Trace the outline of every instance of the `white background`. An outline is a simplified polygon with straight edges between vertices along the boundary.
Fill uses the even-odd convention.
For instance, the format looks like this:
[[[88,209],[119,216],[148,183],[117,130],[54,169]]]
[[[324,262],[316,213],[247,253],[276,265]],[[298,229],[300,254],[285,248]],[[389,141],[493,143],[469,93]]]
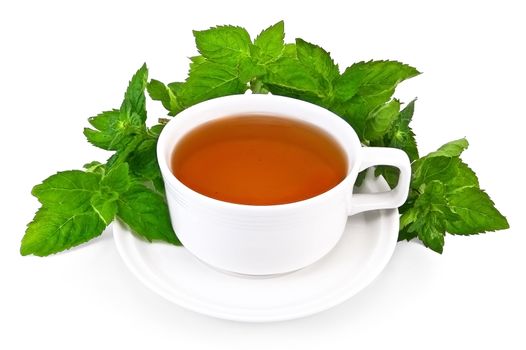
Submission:
[[[185,1],[168,2],[52,1],[2,1],[0,5],[0,150],[1,154],[0,307],[0,349],[86,349],[101,348],[134,349],[350,349],[401,348],[408,349],[481,348],[525,349],[526,339],[519,333],[524,331],[526,310],[524,200],[525,196],[523,171],[526,79],[524,40],[526,29],[521,1],[428,2],[424,1],[303,2],[269,1]],[[447,141],[466,136],[472,144],[464,156],[511,225],[511,230],[471,237],[447,237],[445,251],[441,256],[413,243],[399,243],[390,264],[373,284],[343,305],[306,319],[270,324],[243,324],[209,318],[181,309],[149,291],[131,275],[118,256],[110,230],[91,244],[49,258],[21,257],[18,252],[20,239],[39,204],[30,194],[31,187],[58,170],[74,169],[93,159],[105,160],[107,154],[90,146],[81,133],[88,117],[119,104],[129,77],[144,61],[150,66],[150,76],[167,82],[184,79],[189,56],[196,54],[191,30],[222,24],[244,25],[252,35],[283,18],[289,42],[298,36],[327,48],[342,68],[358,60],[397,59],[415,66],[425,74],[401,85],[396,95],[405,101],[418,97],[413,125],[423,154]],[[157,117],[164,113],[160,105],[149,103],[150,116]]]

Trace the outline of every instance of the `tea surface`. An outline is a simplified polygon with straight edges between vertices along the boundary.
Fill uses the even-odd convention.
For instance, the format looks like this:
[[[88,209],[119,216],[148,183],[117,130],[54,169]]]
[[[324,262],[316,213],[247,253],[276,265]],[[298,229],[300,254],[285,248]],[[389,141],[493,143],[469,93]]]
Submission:
[[[323,130],[311,124],[281,117],[257,115],[227,117],[208,122],[192,130],[179,141],[172,154],[172,171],[177,178],[188,187],[206,196],[228,202],[253,205],[269,205],[290,203],[310,198],[325,192],[337,185],[346,177],[348,167],[345,153],[339,144]]]

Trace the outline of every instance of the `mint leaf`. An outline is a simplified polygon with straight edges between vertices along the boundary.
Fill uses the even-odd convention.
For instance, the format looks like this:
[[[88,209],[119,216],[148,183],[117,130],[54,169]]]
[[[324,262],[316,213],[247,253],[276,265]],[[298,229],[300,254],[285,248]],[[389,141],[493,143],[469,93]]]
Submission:
[[[429,154],[412,163],[413,173],[411,186],[416,189],[424,183],[435,180],[438,180],[446,184],[448,192],[452,192],[464,187],[474,186],[478,187],[478,180],[475,174],[459,157],[463,150],[468,147],[468,143],[466,139],[460,139],[445,144],[436,151]]]
[[[238,70],[239,80],[244,84],[251,81],[255,78],[263,76],[266,74],[266,70],[264,66],[255,63],[252,59],[247,58],[240,61],[238,66]]]
[[[94,192],[99,190],[99,184],[101,177],[99,174],[85,172],[77,170],[72,170],[58,173],[47,178],[41,184],[37,185],[33,188],[32,193],[39,201],[44,206],[56,207],[60,211],[66,212],[75,211],[83,211],[90,207],[89,201]]]
[[[469,144],[466,138],[455,140],[447,143],[442,146],[436,151],[430,153],[426,156],[427,158],[443,156],[448,157],[456,157],[460,156],[463,151],[468,148]]]
[[[422,192],[416,200],[411,208],[402,214],[401,219],[401,229],[405,229],[406,235],[413,233],[417,235],[424,245],[439,253],[442,253],[447,222],[451,220],[458,220],[458,217],[449,207],[447,199],[445,186],[439,181],[433,180],[423,186]]]
[[[147,116],[146,111],[145,96],[144,91],[146,87],[147,83],[148,75],[148,70],[145,63],[134,75],[130,81],[124,97],[120,110],[130,114],[134,113],[142,118],[142,122],[145,122]]]
[[[189,74],[194,70],[201,64],[207,61],[208,60],[204,57],[200,55],[196,56],[190,57],[190,61],[191,61],[190,65]],[[171,85],[170,83],[169,86]]]
[[[419,158],[419,155],[414,133],[409,126],[411,120],[414,112],[414,105],[415,99],[404,108],[404,109],[400,111],[392,122],[390,128],[383,137],[383,138],[370,141],[371,146],[391,147],[400,149],[407,153],[412,163]],[[376,176],[382,175],[391,187],[394,188],[398,182],[399,172],[397,168],[386,166],[378,166],[375,171]],[[367,131],[368,126],[366,121],[365,139],[372,137]]]
[[[238,62],[241,58],[250,56],[250,50],[251,40],[249,34],[244,28],[233,26],[219,26],[206,30],[193,32],[196,41],[196,45],[201,55],[210,60],[220,63],[232,64]]]
[[[93,194],[90,201],[92,207],[106,224],[107,225],[111,223],[117,213],[117,200],[119,195],[127,191],[130,186],[130,180],[128,172],[129,167],[127,163],[123,163],[110,169],[107,173],[103,174],[98,191]]]
[[[444,219],[440,213],[434,212],[429,212],[428,214],[414,224],[411,229],[418,233],[417,236],[424,245],[429,248],[436,252],[441,254],[443,251],[443,247],[445,243],[445,227],[446,219]]]
[[[116,201],[119,196],[117,192],[107,190],[104,192],[95,192],[92,196],[90,200],[90,205],[107,227],[113,220],[117,212],[117,205]]]
[[[129,163],[129,171],[138,178],[144,180],[150,180],[156,184],[160,184],[161,175],[156,160],[156,144],[160,129],[159,125],[148,129],[145,124],[146,116],[146,111],[143,104],[145,96],[146,82],[148,72],[146,66],[142,66],[133,77],[127,89],[121,109],[105,112],[88,120],[96,130],[85,128],[84,133],[92,144],[104,149],[116,151],[108,160],[106,166],[108,170],[126,163]],[[177,112],[182,108],[175,99],[175,91],[181,90],[181,84],[173,83],[167,86],[158,81],[152,80],[148,86],[152,95],[156,98],[163,100],[169,104],[174,103],[171,107],[175,108],[172,112]],[[121,173],[128,173],[128,168]]]
[[[297,58],[296,45],[292,43],[286,43],[284,46],[284,48],[282,53],[282,57],[295,58]]]
[[[174,244],[181,245],[175,234],[172,227],[168,210],[164,197],[141,184],[135,182],[127,192],[121,195],[118,200],[118,217],[123,221],[138,235],[149,241],[159,240]]]
[[[274,94],[287,96],[318,104],[326,107],[331,99],[332,89],[332,83],[339,75],[338,67],[333,61],[328,53],[320,47],[300,39],[296,39],[296,45],[290,46],[286,46],[282,57],[274,62],[266,66],[268,74],[262,77],[262,82],[266,89]]]
[[[459,139],[448,143],[428,155],[413,162],[413,171],[411,187],[412,199],[408,200],[409,205],[402,207],[401,225],[403,230],[398,238],[410,237],[411,233],[417,233],[419,238],[428,246],[439,252],[440,240],[439,233],[463,234],[468,235],[508,228],[508,223],[505,217],[495,208],[494,204],[486,193],[479,188],[479,184],[476,174],[459,157],[468,146],[467,139]],[[430,184],[435,190],[440,186],[440,196],[431,197],[427,195]],[[422,202],[427,204],[429,211],[422,209]],[[439,192],[434,190],[435,195]]]
[[[84,134],[90,143],[97,147],[107,150],[118,150],[126,145],[136,135],[144,132],[144,124],[141,116],[135,113],[131,114],[117,110],[102,112],[102,113],[94,117],[89,118],[88,121],[96,129],[84,128]]]
[[[97,174],[102,175],[105,173],[106,169],[105,165],[98,161],[93,161],[83,165],[83,169],[84,168],[86,172],[89,172]]]
[[[456,176],[457,172],[457,164],[461,161],[456,157],[434,157],[430,158],[424,157],[418,160],[412,165],[413,171],[413,177],[411,186],[416,189],[420,187],[421,185],[431,181],[437,180],[442,182],[446,182]]]
[[[149,138],[142,142],[127,159],[129,163],[132,174],[140,178],[148,180],[156,181],[162,177],[160,171],[157,161],[157,155],[156,150],[157,142],[157,138]]]
[[[23,256],[32,254],[38,256],[45,256],[59,252],[73,247],[88,241],[100,235],[106,227],[106,225],[99,215],[92,209],[86,208],[83,210],[66,212],[42,207],[37,212],[32,222],[28,224],[26,232],[22,240],[20,252]]]
[[[185,83],[181,86],[177,96],[185,108],[200,102],[217,97],[236,94],[241,94],[245,92],[248,87],[239,80],[237,68],[208,61],[202,63],[193,70]]]
[[[400,149],[406,152],[412,162],[419,158],[419,154],[414,134],[409,125],[413,117],[415,100],[413,100],[403,109],[402,109],[393,123],[387,135],[385,144],[386,146]]]
[[[413,179],[411,185],[415,189],[424,184],[431,181],[436,180],[443,182],[446,186],[448,192],[453,192],[463,187],[472,186],[478,187],[478,180],[475,174],[466,164],[461,161],[459,157],[449,157],[440,156],[429,158],[425,157],[418,160],[417,162],[413,163]]]
[[[334,100],[329,108],[337,113],[349,123],[350,123],[361,137],[365,128],[365,121],[371,111],[390,100],[396,87],[400,82],[420,74],[415,68],[395,61],[371,61],[356,63],[346,69],[342,75],[334,81]]]
[[[474,187],[479,188],[479,182],[477,177],[474,171],[466,164],[457,158],[455,161],[456,172],[454,176],[447,181],[446,185],[448,189],[448,193],[452,193],[466,187]]]
[[[302,64],[299,60],[293,58],[283,57],[277,61],[267,66],[268,74],[262,80],[264,84],[271,93],[301,99],[309,102],[320,103],[325,96],[324,86],[318,77],[314,75],[310,69]]]
[[[284,21],[279,21],[279,22],[271,26],[264,30],[258,35],[254,41],[255,50],[253,49],[252,51],[258,63],[265,64],[269,62],[273,61],[280,57],[284,49]]]
[[[388,103],[377,108],[370,113],[367,117],[365,123],[364,134],[364,138],[368,140],[376,140],[382,138],[389,130],[396,119],[399,115],[400,109],[400,102],[395,99]]]
[[[124,99],[119,110],[113,110],[102,113],[94,117],[87,119],[95,129],[84,128],[84,134],[90,143],[100,148],[107,150],[119,151],[126,147],[138,137],[142,138],[146,131],[145,121],[147,117],[145,106],[145,96],[144,91],[146,87],[148,75],[147,65],[143,65],[135,74],[132,78],[126,91]]]
[[[42,256],[53,254],[80,244],[100,235],[109,222],[111,222],[116,212],[115,202],[117,194],[107,188],[100,187],[103,174],[73,170],[58,173],[49,177],[41,184],[34,187],[32,192],[38,199],[42,205],[27,229],[22,241],[21,250],[22,255],[32,254]]]
[[[460,220],[448,221],[446,226],[448,233],[456,234],[467,235],[490,231],[505,229],[510,228],[506,219],[495,207],[493,202],[486,192],[476,187],[465,187],[452,193],[448,197],[450,208],[459,216]]]
[[[414,231],[412,232],[408,232],[407,228],[401,228],[399,232],[398,241],[400,241],[404,240],[409,241],[418,237],[418,233]]]
[[[381,96],[381,100],[387,101],[392,95],[396,86],[401,82],[405,80],[416,76],[420,74],[416,69],[408,65],[395,61],[373,61],[363,62],[363,61],[354,64],[346,69],[335,83],[335,95],[339,102],[344,102],[348,101],[356,95],[362,96]]]
[[[110,169],[121,164],[128,161],[128,159],[138,146],[143,140],[142,137],[135,137],[130,139],[130,141],[121,148],[116,151],[106,162],[106,167]]]
[[[296,51],[298,60],[304,65],[312,70],[319,75],[327,86],[325,89],[332,90],[332,82],[340,76],[338,65],[334,63],[328,52],[318,46],[298,38],[296,41]]]
[[[128,172],[129,172],[129,167],[127,163],[124,163],[111,169],[110,169],[108,173],[103,176],[100,184],[102,188],[106,188],[109,190],[117,192],[118,194],[126,192],[130,186],[130,180]]]
[[[165,109],[166,108],[173,115],[177,114],[182,109],[177,100],[175,94],[172,89],[168,87],[158,80],[152,79],[147,86],[147,90],[152,100],[160,101]]]

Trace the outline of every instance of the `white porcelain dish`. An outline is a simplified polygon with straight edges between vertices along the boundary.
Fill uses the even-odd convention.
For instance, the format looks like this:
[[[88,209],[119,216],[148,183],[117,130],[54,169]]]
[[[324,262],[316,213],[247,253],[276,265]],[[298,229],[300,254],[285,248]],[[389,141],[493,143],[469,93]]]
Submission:
[[[203,314],[224,319],[248,322],[267,322],[294,319],[318,313],[342,303],[369,285],[382,271],[392,256],[397,240],[399,224],[398,213],[396,209],[367,212],[355,215],[348,223],[342,238],[330,253],[314,264],[295,272],[271,278],[248,278],[219,272],[198,260],[183,247],[177,247],[162,243],[148,243],[131,234],[126,227],[117,222],[113,227],[115,243],[122,258],[134,275],[151,290],[170,301],[184,308]],[[360,192],[380,192],[388,190],[385,180],[368,176]]]

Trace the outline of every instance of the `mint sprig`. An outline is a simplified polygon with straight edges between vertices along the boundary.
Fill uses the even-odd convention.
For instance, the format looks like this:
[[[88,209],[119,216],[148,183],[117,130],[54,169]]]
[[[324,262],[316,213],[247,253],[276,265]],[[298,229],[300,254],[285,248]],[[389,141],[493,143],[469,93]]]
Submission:
[[[466,138],[447,143],[434,152],[413,162],[410,200],[401,209],[401,238],[407,240],[417,237],[428,247],[440,253],[443,251],[445,233],[467,235],[509,228],[507,220],[495,207],[488,195],[480,188],[477,176],[460,158],[461,153],[469,146]]]
[[[148,77],[148,69],[144,64],[131,79],[120,108],[107,111],[88,119],[94,129],[85,128],[84,133],[90,143],[100,148],[114,152],[105,164],[94,162],[86,164],[84,171],[78,170],[63,171],[51,176],[33,188],[32,193],[43,204],[28,227],[22,241],[20,251],[22,255],[30,255],[45,256],[71,248],[99,236],[112,221],[117,218],[123,221],[139,236],[148,241],[160,240],[175,244],[180,244],[171,226],[168,210],[164,196],[161,175],[156,161],[155,147],[162,125],[157,125],[150,128],[146,126],[145,90]]]
[[[200,55],[191,57],[188,78],[167,84],[155,79],[148,81],[148,69],[144,64],[132,78],[119,108],[105,111],[89,119],[91,127],[84,130],[84,134],[93,145],[113,153],[105,163],[91,162],[85,166],[85,171],[74,170],[57,173],[32,190],[42,204],[26,231],[21,248],[21,254],[49,255],[78,245],[98,236],[111,221],[118,218],[128,224],[132,231],[148,241],[163,241],[180,245],[172,228],[164,194],[162,178],[156,161],[156,143],[163,124],[148,127],[144,92],[146,88],[152,100],[160,101],[171,117],[189,107],[211,98],[244,93],[249,89],[254,93],[269,93],[291,97],[317,104],[336,113],[352,126],[365,146],[378,146],[399,148],[406,152],[412,162],[412,177],[409,198],[401,208],[399,240],[419,238],[424,245],[439,253],[443,251],[446,233],[468,235],[509,228],[507,220],[495,207],[488,194],[480,188],[477,176],[459,157],[469,144],[465,139],[453,141],[420,158],[415,136],[410,126],[415,106],[415,99],[406,105],[393,97],[397,84],[420,74],[414,67],[395,61],[361,61],[341,71],[328,52],[319,46],[298,38],[294,43],[285,43],[284,22],[280,21],[259,33],[253,41],[244,27],[220,26],[193,32]],[[375,174],[383,176],[392,187],[399,180],[397,171],[389,167],[377,167]]]

